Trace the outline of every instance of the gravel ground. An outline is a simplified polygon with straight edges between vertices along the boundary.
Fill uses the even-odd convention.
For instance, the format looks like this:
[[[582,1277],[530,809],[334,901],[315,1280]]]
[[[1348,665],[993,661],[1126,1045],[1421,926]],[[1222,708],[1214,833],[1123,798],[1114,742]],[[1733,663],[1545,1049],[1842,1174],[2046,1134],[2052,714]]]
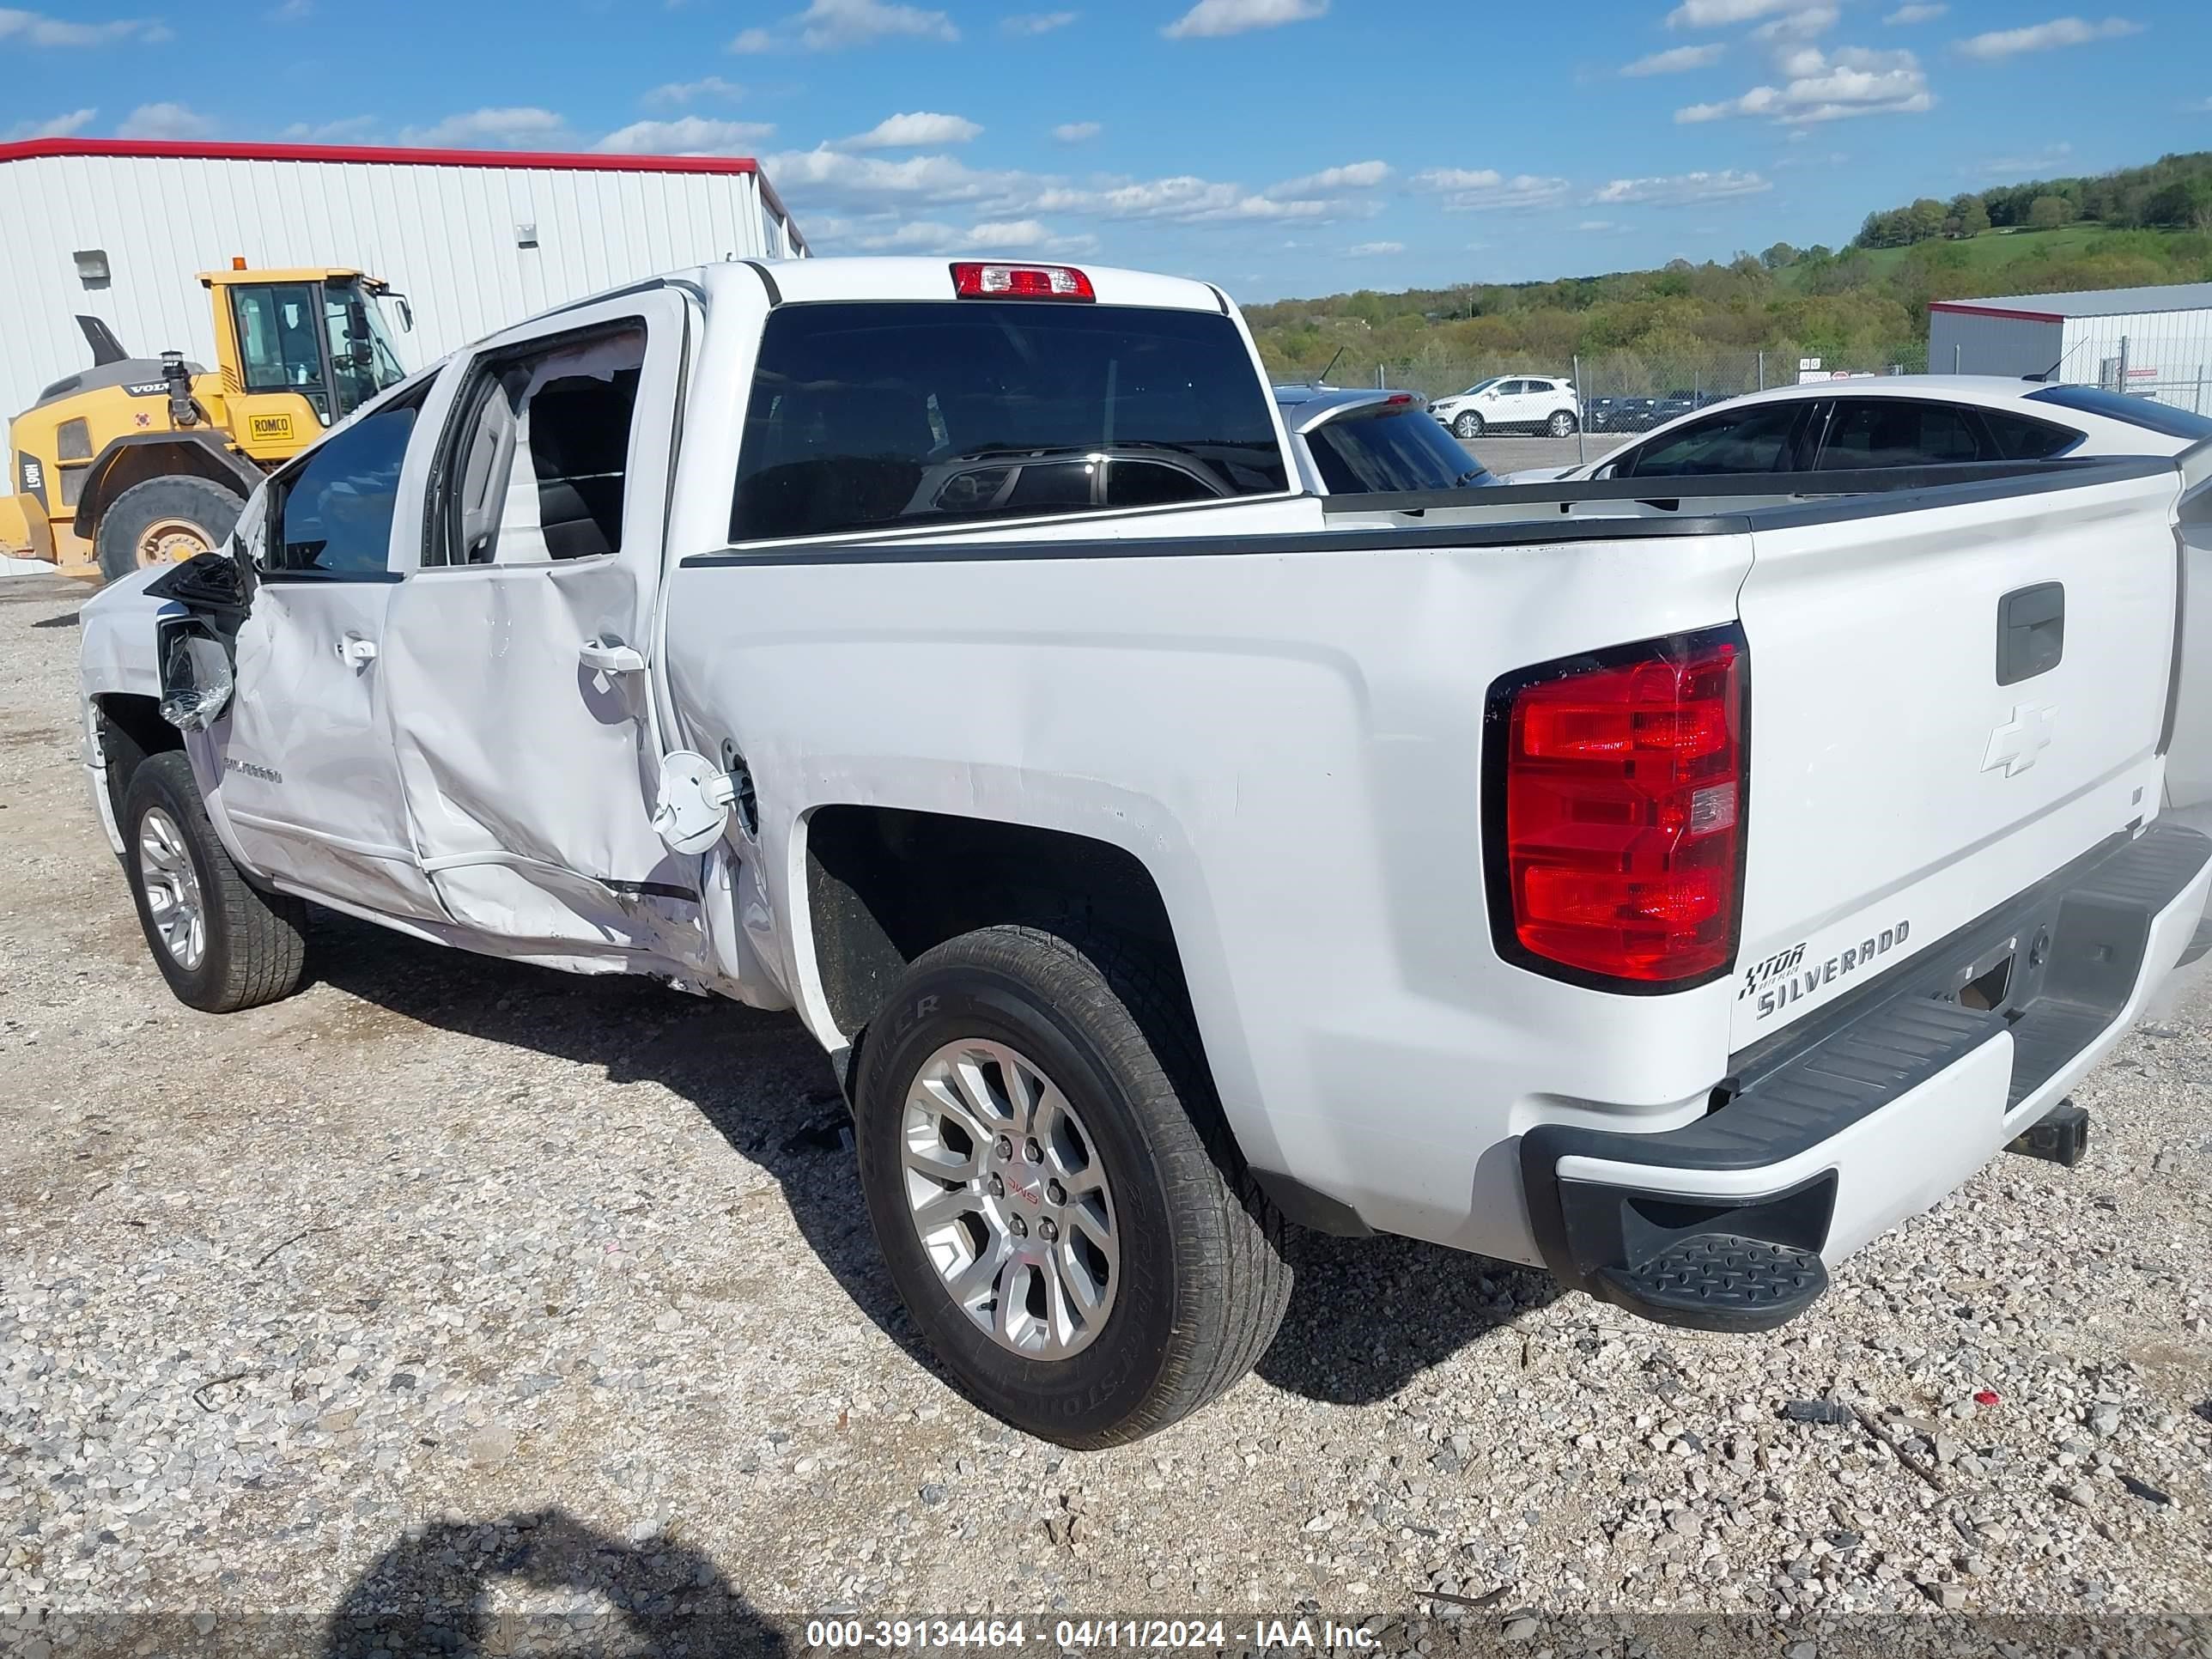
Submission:
[[[165,1643],[364,1653],[391,1618],[426,1643],[472,1632],[490,1651],[720,1620],[701,1651],[759,1645],[830,1608],[869,1613],[1443,1614],[1528,1651],[1565,1616],[1674,1608],[1786,1621],[1789,1659],[1839,1650],[1853,1613],[2212,1613],[2212,989],[2187,984],[2077,1092],[2097,1121],[2090,1160],[2074,1172],[2011,1157],[1847,1266],[1824,1305],[1773,1339],[1668,1333],[1501,1265],[1405,1243],[1305,1239],[1290,1320],[1258,1373],[1203,1416],[1133,1449],[1075,1456],[1008,1431],[963,1403],[922,1356],[875,1262],[827,1065],[794,1024],[638,984],[594,982],[477,959],[319,917],[312,988],[274,1007],[213,1019],[173,1004],[150,963],[74,763],[75,589],[28,578],[0,585],[0,1651],[155,1650],[131,1613],[172,1614]],[[1790,1421],[1784,1407],[1835,1395],[1868,1414],[1838,1425]]]

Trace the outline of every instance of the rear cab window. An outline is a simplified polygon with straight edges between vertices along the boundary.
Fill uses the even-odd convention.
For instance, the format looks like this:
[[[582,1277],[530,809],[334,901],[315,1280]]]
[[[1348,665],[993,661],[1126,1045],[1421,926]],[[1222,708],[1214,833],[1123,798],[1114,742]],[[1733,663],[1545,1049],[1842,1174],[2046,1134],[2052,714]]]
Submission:
[[[1324,487],[1333,495],[1443,489],[1484,484],[1494,480],[1423,408],[1409,405],[1373,415],[1353,410],[1306,433],[1305,441]]]
[[[1797,431],[1814,405],[1802,401],[1785,400],[1718,415],[1694,422],[1641,447],[1615,470],[1619,477],[1714,476],[1795,471]]]
[[[1285,493],[1290,486],[1269,394],[1233,321],[1219,313],[1124,307],[969,301],[793,302],[768,317],[745,418],[730,527],[733,541],[797,538]]]

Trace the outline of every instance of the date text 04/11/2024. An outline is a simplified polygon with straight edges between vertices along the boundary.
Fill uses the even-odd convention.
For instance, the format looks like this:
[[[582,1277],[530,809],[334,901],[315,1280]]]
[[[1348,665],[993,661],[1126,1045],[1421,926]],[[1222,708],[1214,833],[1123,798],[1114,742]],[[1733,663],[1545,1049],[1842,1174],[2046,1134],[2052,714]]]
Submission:
[[[1375,1647],[1378,1638],[1372,1630],[1324,1619],[1229,1620],[1223,1619],[1061,1619],[1048,1624],[1042,1620],[961,1619],[868,1620],[850,1617],[808,1620],[804,1632],[807,1649],[902,1650],[923,1653],[949,1649],[1012,1650],[1048,1641],[1058,1650],[1218,1651],[1228,1648],[1298,1651],[1364,1650]]]

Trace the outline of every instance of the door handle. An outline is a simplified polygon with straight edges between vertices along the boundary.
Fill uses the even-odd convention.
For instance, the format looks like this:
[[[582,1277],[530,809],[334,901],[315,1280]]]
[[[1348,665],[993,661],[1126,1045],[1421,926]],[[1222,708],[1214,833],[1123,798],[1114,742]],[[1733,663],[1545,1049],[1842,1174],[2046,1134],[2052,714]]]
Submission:
[[[341,639],[337,647],[337,654],[343,662],[358,670],[364,668],[375,660],[380,653],[376,641],[349,632]]]
[[[640,672],[646,667],[643,657],[635,648],[615,641],[599,638],[585,641],[580,650],[580,660],[585,666],[609,675],[622,675]]]

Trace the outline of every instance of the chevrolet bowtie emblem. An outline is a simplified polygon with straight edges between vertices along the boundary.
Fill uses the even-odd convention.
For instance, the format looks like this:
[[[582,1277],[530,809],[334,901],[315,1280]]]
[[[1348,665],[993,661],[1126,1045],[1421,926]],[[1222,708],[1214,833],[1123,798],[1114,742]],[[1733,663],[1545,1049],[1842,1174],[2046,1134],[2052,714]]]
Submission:
[[[2057,710],[2053,705],[2027,704],[2015,707],[2009,720],[1992,732],[1981,769],[1986,773],[2002,769],[2007,777],[2014,776],[2033,766],[2042,751],[2052,743]]]

